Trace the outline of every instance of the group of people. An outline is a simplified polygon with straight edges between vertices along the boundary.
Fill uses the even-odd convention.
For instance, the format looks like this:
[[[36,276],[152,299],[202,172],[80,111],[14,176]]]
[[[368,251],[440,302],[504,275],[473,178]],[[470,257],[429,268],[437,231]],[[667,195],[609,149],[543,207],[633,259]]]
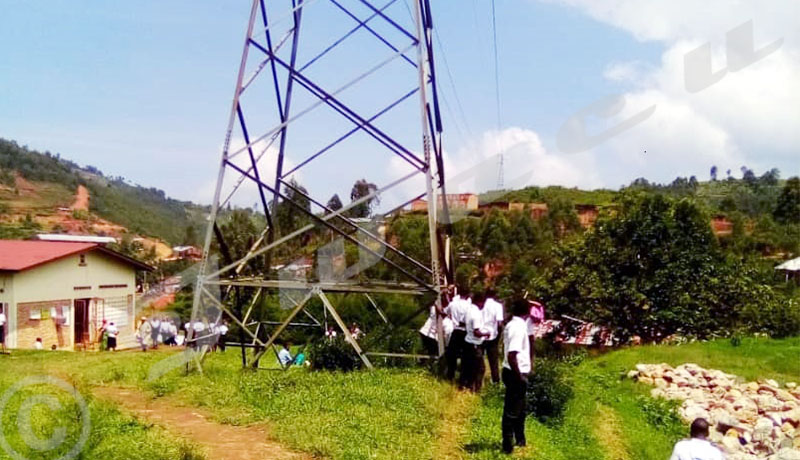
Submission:
[[[143,352],[149,348],[156,349],[162,344],[166,346],[183,346],[196,347],[200,345],[206,345],[213,351],[218,350],[225,351],[225,339],[229,328],[226,321],[207,322],[200,319],[186,322],[180,330],[174,319],[161,318],[156,315],[149,318],[142,317],[136,330],[136,339]]]
[[[353,322],[348,328],[348,331],[355,341],[359,341],[358,340],[363,337],[363,332],[360,328],[357,323]],[[329,325],[325,330],[325,336],[327,340],[334,340],[339,335],[333,325]]]
[[[503,448],[505,452],[511,453],[515,446],[526,445],[524,425],[525,417],[525,398],[528,376],[532,368],[535,321],[542,317],[539,313],[540,304],[520,298],[511,302],[511,315],[506,319],[505,308],[491,289],[471,291],[467,286],[460,286],[453,291],[447,293],[449,302],[440,312],[432,306],[428,318],[419,332],[426,351],[431,355],[438,355],[438,324],[442,326],[442,335],[445,343],[446,377],[454,382],[458,373],[459,388],[477,392],[481,390],[485,378],[487,358],[492,382],[498,383],[502,380],[506,388],[502,424]],[[502,373],[500,367],[500,341],[503,340]],[[537,314],[531,315],[533,309]]]
[[[294,365],[299,366],[308,366],[311,364],[306,359],[305,351],[303,346],[294,356],[291,351],[292,345],[290,342],[284,342],[281,348],[278,352],[277,358],[282,367],[286,368],[286,367]]]
[[[120,332],[114,321],[103,320],[100,329],[98,330],[97,339],[102,350],[115,352],[117,348],[117,339]]]

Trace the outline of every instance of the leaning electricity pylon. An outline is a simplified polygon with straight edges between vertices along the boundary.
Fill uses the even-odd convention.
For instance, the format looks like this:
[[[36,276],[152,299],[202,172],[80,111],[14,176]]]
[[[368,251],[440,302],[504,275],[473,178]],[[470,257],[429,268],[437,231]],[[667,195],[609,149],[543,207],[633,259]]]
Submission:
[[[286,328],[297,325],[323,327],[323,322],[306,308],[311,298],[319,298],[324,322],[330,316],[367,367],[372,367],[368,352],[351,336],[329,294],[351,293],[365,296],[385,321],[389,321],[371,295],[386,293],[430,296],[430,303],[414,313],[414,317],[434,303],[441,309],[442,289],[450,277],[447,237],[448,212],[445,200],[436,198],[445,193],[441,122],[433,50],[430,0],[390,0],[377,7],[372,0],[253,0],[205,241],[203,257],[195,287],[193,317],[208,324],[225,317],[239,326],[243,365],[258,366],[259,360]],[[387,241],[380,221],[420,199],[426,199],[430,260],[418,260],[398,249],[397,242]],[[231,242],[223,227],[232,205],[241,205],[255,199],[258,219],[248,218],[248,224],[261,225],[259,237],[247,242],[243,253],[241,241]],[[347,192],[355,180],[373,175],[384,179],[337,210],[325,203],[331,191]],[[288,314],[279,321],[264,321],[257,309],[268,298],[280,304]],[[365,224],[364,211],[378,198],[395,205]],[[357,248],[358,262],[346,267],[347,248]],[[445,348],[439,320],[439,357]],[[372,279],[378,265],[384,267],[376,279]],[[247,358],[245,346],[255,351]],[[306,322],[296,320],[302,312]]]

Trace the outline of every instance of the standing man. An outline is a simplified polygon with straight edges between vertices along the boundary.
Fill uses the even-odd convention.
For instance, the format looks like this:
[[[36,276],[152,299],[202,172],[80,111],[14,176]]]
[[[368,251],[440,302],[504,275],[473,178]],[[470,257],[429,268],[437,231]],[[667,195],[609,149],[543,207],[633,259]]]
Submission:
[[[159,338],[161,331],[161,320],[157,316],[153,315],[150,320],[151,332],[151,344],[152,342],[151,349],[157,349],[159,344]]]
[[[462,358],[465,343],[466,329],[466,314],[471,303],[469,299],[469,289],[465,286],[460,286],[451,301],[444,310],[444,313],[452,320],[454,329],[450,337],[446,351],[447,371],[447,380],[454,381],[459,358]],[[464,372],[462,359],[462,373]]]
[[[484,317],[483,310],[485,302],[485,294],[482,292],[475,292],[472,297],[472,301],[467,310],[465,321],[466,331],[464,349],[462,360],[462,370],[461,374],[460,387],[468,389],[474,392],[480,392],[485,371],[485,365],[483,353],[483,345],[485,337],[489,335],[484,328]]]
[[[513,452],[514,444],[521,446],[526,446],[525,428],[527,379],[531,370],[530,351],[530,342],[528,338],[526,320],[529,313],[529,307],[527,301],[523,299],[517,299],[512,304],[512,318],[507,325],[504,332],[504,357],[502,375],[502,379],[506,389],[501,427],[502,431],[502,443],[504,452],[509,454]]]
[[[5,325],[7,320],[4,312],[0,304],[0,353],[6,354],[5,341]]]
[[[117,352],[117,337],[119,333],[119,329],[117,327],[114,322],[110,322],[106,328],[107,340],[107,349],[113,352]]]
[[[484,316],[484,326],[489,334],[484,341],[484,349],[489,362],[489,366],[493,383],[500,383],[499,360],[499,342],[502,335],[503,323],[505,314],[503,305],[495,299],[495,294],[493,290],[487,289],[485,302],[483,310]]]

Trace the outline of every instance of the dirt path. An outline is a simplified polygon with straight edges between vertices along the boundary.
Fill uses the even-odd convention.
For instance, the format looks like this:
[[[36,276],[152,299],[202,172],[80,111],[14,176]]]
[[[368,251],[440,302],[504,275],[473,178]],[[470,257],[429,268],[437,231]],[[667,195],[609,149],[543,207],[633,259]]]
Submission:
[[[201,447],[209,459],[252,460],[268,459],[273,460],[304,460],[312,457],[291,451],[277,443],[267,439],[267,431],[265,427],[257,425],[245,426],[236,426],[221,424],[214,421],[202,410],[177,404],[168,398],[153,399],[134,389],[111,387],[96,387],[93,392],[97,397],[117,404],[140,419],[163,427],[173,434]]]
[[[74,202],[71,207],[72,210],[78,210],[89,211],[89,199],[90,197],[88,189],[84,185],[79,185],[77,189]]]
[[[463,448],[470,420],[479,402],[479,396],[472,393],[458,390],[453,387],[451,401],[447,404],[442,423],[437,430],[433,459],[451,460],[462,459],[466,457],[466,453]]]
[[[598,403],[597,408],[596,417],[593,424],[595,437],[604,448],[606,456],[609,460],[630,460],[629,450],[625,442],[621,427],[621,423],[617,414],[612,408]]]

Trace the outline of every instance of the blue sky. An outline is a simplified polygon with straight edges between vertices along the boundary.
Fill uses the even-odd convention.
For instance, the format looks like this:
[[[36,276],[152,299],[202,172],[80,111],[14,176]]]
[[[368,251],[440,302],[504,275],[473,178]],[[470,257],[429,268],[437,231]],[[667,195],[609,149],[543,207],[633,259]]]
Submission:
[[[797,7],[790,2],[768,11],[728,8],[722,2],[714,19],[690,2],[682,2],[683,9],[673,10],[673,2],[654,2],[646,7],[637,2],[621,0],[613,4],[580,0],[497,0],[500,85],[502,116],[497,130],[489,0],[434,0],[434,19],[441,42],[438,62],[441,90],[451,110],[444,110],[448,159],[456,170],[504,149],[523,159],[509,162],[507,178],[523,164],[536,169],[523,183],[618,187],[642,175],[661,181],[692,174],[705,179],[712,164],[736,170],[745,163],[758,171],[778,165],[786,176],[798,173],[796,124],[800,119],[795,81],[799,80],[796,35],[786,17]],[[153,1],[119,2],[0,0],[0,135],[40,150],[47,150],[147,186],[162,188],[173,197],[207,202],[211,198],[250,6],[248,1]],[[756,46],[782,36],[785,40],[780,50],[695,96],[679,89],[676,67],[684,54],[705,41],[713,42],[714,66],[724,67],[725,32],[749,19],[755,20]],[[627,103],[619,118],[656,104],[654,116],[602,145],[571,155],[559,151],[556,133],[574,113],[609,94],[623,94]],[[357,170],[336,184],[321,172],[310,171],[298,178],[320,196],[345,195],[357,174],[379,183],[392,177],[386,170],[359,171],[365,151],[355,142],[353,150],[337,158],[339,168]],[[303,29],[307,41],[323,43],[325,33],[347,18],[312,14],[309,6],[309,21],[322,25]],[[353,99],[361,103],[381,96],[379,86],[368,85]],[[395,128],[411,130],[418,120],[400,120]],[[455,83],[455,94],[441,56],[442,50]],[[382,56],[368,49],[364,51],[373,62]],[[306,138],[295,147],[302,150],[314,140]],[[599,132],[606,120],[589,126]],[[457,109],[456,92],[466,117]]]

